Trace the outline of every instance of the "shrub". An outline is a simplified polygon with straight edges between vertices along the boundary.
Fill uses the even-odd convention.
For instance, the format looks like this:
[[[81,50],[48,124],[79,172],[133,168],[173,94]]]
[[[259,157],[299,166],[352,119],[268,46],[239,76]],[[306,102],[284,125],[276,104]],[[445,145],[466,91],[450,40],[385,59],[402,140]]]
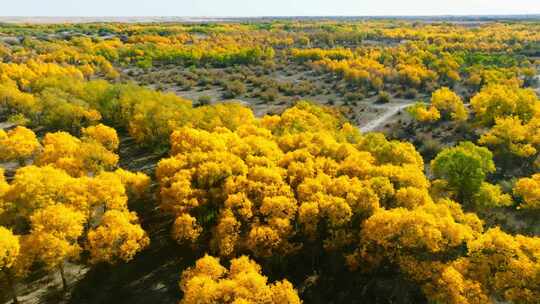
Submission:
[[[364,95],[362,93],[358,92],[349,92],[344,95],[345,100],[351,102],[360,100],[364,99]]]
[[[417,97],[418,93],[418,91],[414,88],[408,88],[404,93],[404,97],[407,99],[413,99]]]
[[[277,89],[273,88],[269,88],[260,94],[260,98],[265,101],[274,101],[279,97],[279,93]]]
[[[233,98],[246,93],[247,90],[245,84],[237,80],[234,81],[230,82],[229,82],[225,84],[225,90],[224,97],[227,98]]]
[[[380,103],[386,103],[390,102],[390,99],[391,97],[389,93],[382,91],[378,94],[377,98],[377,102]]]
[[[211,97],[207,95],[203,95],[198,98],[198,104],[199,106],[203,106],[211,104],[212,99]]]

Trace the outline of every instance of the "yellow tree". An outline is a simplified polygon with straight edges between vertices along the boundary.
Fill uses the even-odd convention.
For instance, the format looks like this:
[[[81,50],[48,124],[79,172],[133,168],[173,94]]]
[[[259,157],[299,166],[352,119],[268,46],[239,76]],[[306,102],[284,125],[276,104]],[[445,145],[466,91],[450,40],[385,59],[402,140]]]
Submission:
[[[441,114],[443,118],[447,119],[451,119],[455,121],[463,121],[467,120],[468,116],[468,112],[463,103],[462,99],[454,92],[446,87],[444,87],[433,92],[431,98],[431,102],[432,106],[436,108]]]
[[[463,255],[463,248],[470,242],[480,236],[483,230],[481,221],[476,215],[464,213],[461,209],[459,204],[448,200],[442,200],[437,203],[428,203],[410,210],[400,208],[388,210],[381,210],[365,221],[361,231],[361,240],[358,250],[346,259],[352,269],[359,268],[364,271],[370,271],[384,263],[390,263],[397,266],[401,272],[420,285],[428,300],[443,303],[457,304],[462,303],[488,303],[489,296],[481,284],[467,277],[451,266],[455,258]]]
[[[434,122],[439,120],[441,116],[440,112],[436,108],[432,106],[432,107],[427,108],[425,104],[421,102],[418,102],[413,105],[407,108],[407,112],[416,120],[420,122]]]
[[[0,160],[7,161],[17,160],[21,165],[28,159],[34,156],[39,150],[41,146],[34,132],[24,127],[16,127],[16,128],[7,132],[7,133],[0,129]]]
[[[82,130],[83,139],[86,138],[92,139],[96,141],[106,148],[107,150],[112,151],[117,151],[119,144],[119,140],[115,129],[109,127],[102,124],[97,125],[84,128]]]
[[[65,132],[47,133],[42,141],[43,147],[43,151],[36,157],[36,164],[41,166],[46,165],[51,165],[57,168],[64,170],[73,176],[83,176],[91,173],[96,174],[103,170],[108,170],[113,168],[117,165],[118,159],[118,155],[109,150],[98,141],[89,136],[81,140]],[[99,139],[107,141],[107,139]]]
[[[522,178],[517,181],[515,185],[513,190],[515,195],[523,200],[520,206],[522,208],[535,210],[540,208],[540,174],[535,174],[528,178]]]
[[[67,290],[67,283],[64,271],[64,265],[65,261],[70,259],[74,260],[78,259],[81,249],[78,244],[78,240],[82,235],[86,218],[83,213],[74,210],[61,204],[56,204],[37,211],[30,217],[31,226],[30,234],[26,237],[26,241],[34,260],[43,263],[46,269],[58,269],[60,274],[64,290]]]
[[[514,116],[524,122],[528,122],[534,115],[537,109],[538,98],[533,90],[528,89],[524,89],[514,86],[496,84],[486,86],[477,94],[471,100],[471,106],[477,121],[485,125],[489,126],[496,122],[496,118],[502,118],[510,116]]]
[[[119,177],[122,183],[126,187],[127,193],[136,198],[140,198],[144,196],[148,191],[149,186],[151,181],[149,177],[143,173],[139,172],[134,173],[120,168],[116,170],[115,169],[114,174]]]
[[[391,164],[400,166],[408,164],[413,165],[422,170],[424,166],[424,161],[422,157],[411,143],[394,140],[387,140],[382,133],[369,133],[362,138],[357,146],[359,150],[366,151],[375,157],[376,163],[380,165],[387,164]]]
[[[89,250],[92,263],[103,262],[113,263],[119,260],[128,261],[138,252],[148,245],[149,239],[139,224],[136,215],[128,210],[127,188],[136,195],[144,194],[149,178],[141,174],[131,174],[126,171],[117,173],[113,172],[103,172],[94,177],[72,177],[64,171],[50,166],[39,167],[29,166],[17,170],[14,179],[3,191],[0,201],[11,202],[6,205],[1,219],[21,233],[22,255],[18,260],[14,271],[19,278],[27,275],[33,265],[41,265],[47,270],[58,269],[65,289],[67,284],[63,271],[64,262],[68,260],[74,261],[78,259],[83,249]]]
[[[11,269],[19,255],[20,250],[20,246],[18,237],[14,235],[11,231],[1,226],[0,227],[0,271],[5,277],[9,286],[12,298],[14,303],[18,303],[18,301],[14,283],[13,275]]]
[[[111,210],[106,212],[103,216],[99,225],[88,232],[87,241],[87,248],[90,253],[92,263],[106,262],[113,263],[120,260],[125,262],[129,261],[142,249],[148,246],[150,241],[146,233],[139,224],[137,216],[133,213],[124,211]]]
[[[459,122],[466,121],[468,117],[468,112],[461,98],[454,92],[446,87],[444,87],[433,92],[431,98],[431,104],[428,109],[424,103],[419,102],[407,109],[413,118],[421,122],[433,122],[442,118],[446,120],[450,119]]]
[[[529,132],[527,126],[522,123],[521,119],[516,116],[512,116],[510,117],[501,117],[495,119],[495,125],[486,133],[482,135],[478,142],[483,145],[490,147],[505,160],[509,161],[513,155],[522,158],[531,157],[537,153],[537,149],[531,142],[529,139]]]
[[[483,182],[478,190],[478,192],[474,194],[473,199],[474,204],[478,208],[485,208],[500,207],[509,206],[513,204],[512,198],[509,194],[503,193],[501,188],[499,185],[495,185],[485,182]]]
[[[180,287],[184,295],[180,304],[234,303],[300,304],[301,301],[296,291],[291,283],[285,280],[269,284],[267,278],[261,274],[261,267],[246,256],[231,260],[230,268],[228,270],[219,263],[219,259],[207,255],[196,261],[195,266],[184,271],[180,283]]]
[[[75,203],[81,204],[84,200],[84,195],[74,195],[78,193],[81,187],[76,184],[73,178],[63,171],[48,166],[44,167],[26,166],[17,170],[13,180],[9,185],[8,189],[3,198],[7,202],[11,202],[10,206],[12,214],[12,219],[15,225],[20,224],[24,225],[24,219],[28,219],[35,211],[44,208],[59,202],[68,204]]]
[[[29,93],[23,92],[18,88],[16,83],[11,83],[3,80],[1,85],[0,83],[0,105],[6,109],[10,110],[13,112],[18,112],[23,114],[29,117],[32,117],[38,113],[41,108],[38,99],[34,95]]]
[[[540,269],[540,255],[538,249],[540,245],[540,237],[526,237],[521,235],[513,236],[506,233],[497,228],[493,228],[467,244],[467,255],[452,264],[463,276],[474,282],[478,282],[486,294],[513,303],[536,303],[540,295],[540,280],[538,276]]]
[[[80,162],[79,148],[81,144],[80,140],[72,136],[66,132],[58,132],[54,133],[50,133],[46,134],[42,142],[43,146],[43,151],[36,159],[36,164],[43,166],[43,165],[54,164],[54,166],[67,172],[73,175],[79,174],[81,165]]]
[[[423,253],[433,255],[455,251],[459,252],[460,247],[468,241],[473,239],[478,233],[482,231],[481,222],[476,216],[464,214],[455,202],[443,201],[439,203],[428,203],[411,210],[400,208],[388,210],[381,210],[366,220],[363,224],[361,232],[361,246],[357,252],[349,258],[349,263],[353,266],[358,266],[368,268],[376,267],[386,259],[398,263],[403,256],[410,255],[414,257]]]

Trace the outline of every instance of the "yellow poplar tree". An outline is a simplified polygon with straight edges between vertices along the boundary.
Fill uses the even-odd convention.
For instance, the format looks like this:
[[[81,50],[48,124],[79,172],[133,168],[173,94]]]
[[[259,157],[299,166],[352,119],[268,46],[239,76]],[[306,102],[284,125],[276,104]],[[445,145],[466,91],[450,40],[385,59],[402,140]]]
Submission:
[[[34,156],[39,150],[41,146],[34,132],[24,127],[17,127],[7,132],[7,133],[0,129],[0,160],[5,161],[10,161],[15,160],[22,164],[28,159]]]
[[[231,265],[228,270],[220,264],[219,259],[206,255],[204,257],[196,261],[195,266],[184,271],[180,283],[180,287],[184,294],[180,304],[233,303],[301,304],[301,301],[296,291],[291,283],[285,280],[269,284],[267,278],[261,274],[261,267],[246,256],[231,260]]]
[[[17,296],[14,283],[13,274],[11,273],[11,269],[19,255],[20,250],[20,246],[18,237],[14,235],[11,231],[4,227],[0,226],[0,274],[3,274],[8,282],[12,298],[14,303],[18,303]]]

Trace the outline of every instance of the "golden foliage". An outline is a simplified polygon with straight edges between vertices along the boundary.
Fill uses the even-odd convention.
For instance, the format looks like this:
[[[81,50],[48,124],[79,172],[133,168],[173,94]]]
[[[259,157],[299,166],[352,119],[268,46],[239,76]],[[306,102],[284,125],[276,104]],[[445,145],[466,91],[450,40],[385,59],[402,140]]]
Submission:
[[[98,125],[85,128],[82,129],[83,138],[86,137],[95,140],[108,150],[111,151],[117,151],[119,144],[119,140],[115,129],[106,126],[102,124],[98,124]]]
[[[0,226],[0,271],[6,270],[12,267],[19,254],[20,248],[19,240],[17,236],[13,235],[11,231],[5,228]]]
[[[449,118],[455,121],[463,121],[467,120],[468,116],[468,112],[463,103],[462,99],[455,93],[447,87],[444,87],[433,92],[431,98],[431,105],[435,108],[440,112],[443,117]]]
[[[145,232],[138,223],[137,216],[133,213],[122,211],[113,210],[105,212],[100,223],[96,228],[91,229],[88,233],[88,249],[90,252],[92,263],[105,262],[112,263],[120,260],[126,262],[132,260],[136,253],[149,245],[149,239]]]
[[[418,102],[414,104],[414,105],[407,108],[407,112],[416,120],[420,122],[434,122],[439,120],[441,116],[440,112],[438,111],[436,107],[431,106],[433,107],[426,108],[426,104],[419,102]]]
[[[511,116],[509,117],[501,117],[495,119],[495,125],[479,139],[479,143],[485,145],[496,148],[497,152],[506,155],[515,155],[519,157],[529,157],[535,155],[537,152],[536,146],[531,143],[527,126],[523,124],[521,120],[516,116]]]
[[[438,121],[441,117],[444,119],[450,119],[459,122],[466,121],[468,118],[468,112],[461,98],[455,93],[447,87],[444,87],[433,92],[431,98],[431,104],[428,109],[424,103],[418,102],[414,105],[408,108],[408,111],[414,119],[423,122],[433,122]]]
[[[34,132],[24,127],[16,127],[16,128],[7,132],[7,133],[0,129],[0,161],[9,161],[16,160],[21,162],[34,156],[39,150],[41,146]]]
[[[155,173],[160,184],[161,207],[177,217],[171,231],[176,241],[196,244],[210,236],[210,249],[222,256],[233,256],[238,252],[246,250],[259,257],[267,257],[277,254],[293,254],[304,244],[291,240],[304,236],[313,242],[319,242],[328,250],[339,250],[355,243],[358,239],[356,223],[370,216],[381,206],[407,206],[411,208],[431,202],[427,191],[429,183],[423,173],[423,160],[411,144],[388,140],[381,134],[361,135],[328,109],[301,102],[296,107],[286,110],[281,116],[268,116],[261,119],[261,125],[246,124],[233,131],[221,129],[212,132],[186,127],[180,128],[171,135],[171,157],[160,161]]]
[[[182,278],[180,282],[180,286],[184,294],[180,303],[185,304],[198,303],[202,304],[209,303],[241,303],[300,304],[301,300],[291,283],[285,280],[269,284],[267,278],[261,274],[261,267],[246,256],[231,260],[230,268],[227,269],[220,265],[219,259],[207,255],[197,261],[194,267],[189,268],[182,273]]]
[[[470,103],[475,116],[478,121],[488,126],[496,122],[497,118],[502,119],[506,117],[513,116],[524,122],[529,121],[534,115],[537,109],[538,98],[533,90],[520,88],[515,86],[503,85],[489,85],[484,87],[481,91],[472,98]]]
[[[522,198],[523,202],[519,207],[526,209],[536,209],[540,208],[540,174],[535,174],[528,178],[522,178],[517,181],[515,185],[513,190],[515,195]]]
[[[43,151],[36,157],[36,164],[41,166],[46,165],[51,165],[57,168],[64,170],[73,176],[83,176],[91,173],[96,174],[103,170],[109,170],[117,166],[119,156],[101,144],[102,143],[90,137],[86,137],[81,140],[65,132],[57,132],[55,133],[47,133],[42,141],[43,147]]]

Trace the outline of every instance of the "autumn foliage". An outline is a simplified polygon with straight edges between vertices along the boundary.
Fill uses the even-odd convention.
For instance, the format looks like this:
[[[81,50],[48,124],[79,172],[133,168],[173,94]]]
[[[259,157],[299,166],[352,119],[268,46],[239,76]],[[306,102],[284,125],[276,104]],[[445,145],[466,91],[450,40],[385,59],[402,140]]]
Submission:
[[[181,242],[196,242],[207,234],[211,235],[210,249],[221,256],[228,256],[247,251],[259,257],[269,257],[276,254],[291,254],[301,249],[302,244],[294,240],[300,237],[321,243],[329,250],[342,249],[355,243],[355,223],[385,205],[389,206],[403,204],[412,207],[416,204],[403,199],[407,194],[394,195],[400,188],[427,194],[428,183],[422,173],[423,160],[409,144],[388,141],[383,137],[363,137],[348,124],[337,119],[327,110],[304,102],[278,116],[268,116],[259,121],[260,125],[248,124],[241,126],[234,132],[224,129],[209,132],[188,128],[180,129],[172,134],[171,139],[173,157],[160,161],[156,173],[161,185],[162,206],[176,215],[176,220],[172,229],[174,238]],[[425,202],[421,199],[417,203]]]
[[[128,209],[128,196],[141,197],[145,192],[149,184],[149,178],[141,173],[134,174],[124,170],[110,171],[116,167],[118,156],[103,146],[102,141],[109,149],[116,149],[119,142],[114,129],[100,125],[84,130],[85,136],[82,140],[64,132],[48,133],[40,143],[32,131],[23,127],[19,127],[7,133],[7,139],[2,142],[2,149],[13,152],[7,160],[14,158],[35,163],[17,169],[11,182],[5,182],[3,169],[0,180],[0,231],[2,238],[0,249],[2,265],[2,270],[11,283],[16,278],[25,277],[38,266],[45,270],[59,270],[65,289],[67,284],[63,268],[66,261],[78,262],[85,253],[89,254],[89,263],[128,261],[138,252],[149,245],[149,239],[145,231],[141,228],[137,215]]]
[[[300,304],[301,301],[292,285],[289,281],[285,280],[269,284],[267,278],[261,274],[261,267],[255,262],[244,256],[231,260],[229,269],[225,268],[219,263],[219,259],[207,255],[196,261],[195,266],[184,271],[180,282],[180,287],[184,294],[184,296],[180,303],[185,304],[198,303],[202,304],[211,303],[245,303]]]
[[[65,289],[70,287],[64,273],[66,263],[93,265],[137,261],[137,255],[150,246],[152,232],[160,239],[154,250],[166,243],[167,254],[192,265],[181,272],[182,303],[299,303],[310,287],[306,275],[324,282],[314,288],[361,282],[346,292],[362,296],[382,279],[397,279],[431,303],[537,303],[540,296],[540,241],[533,226],[507,229],[505,218],[534,222],[540,205],[540,102],[533,88],[537,64],[525,55],[537,54],[540,29],[537,23],[495,22],[477,25],[399,21],[334,21],[329,20],[233,24],[107,24],[0,26],[0,119],[9,123],[0,132],[0,174],[0,275],[15,301],[18,284],[35,273],[59,272]],[[348,107],[324,107],[305,100],[300,85],[313,96],[335,94],[343,100],[381,97],[419,99],[407,110],[415,121],[394,132],[363,134],[341,115]],[[274,101],[278,91],[294,99],[294,103],[261,117],[237,101],[211,104],[203,97],[198,105],[161,87],[129,82],[130,76],[172,67],[196,78],[198,87],[220,85],[226,94]],[[119,167],[130,160],[119,159],[126,142],[133,142],[149,159],[162,158],[144,168],[149,175]],[[433,134],[453,131],[426,160],[417,150],[423,139],[408,142],[395,139],[399,134],[408,139],[424,129]],[[306,73],[301,76],[330,84],[328,91],[307,80],[286,86],[263,80],[263,76],[289,72],[289,64]],[[164,227],[171,239],[161,237],[155,226]],[[170,85],[179,85],[182,80],[166,74]],[[60,38],[66,27],[78,34]],[[338,293],[326,302],[344,300]],[[11,43],[9,37],[25,37]]]
[[[353,270],[370,273],[389,262],[421,287],[428,299],[445,303],[488,303],[493,296],[510,301],[533,303],[536,280],[534,269],[540,264],[536,257],[528,254],[539,240],[533,237],[513,236],[498,229],[485,229],[483,221],[475,214],[463,210],[512,206],[512,198],[501,190],[500,186],[487,183],[487,176],[495,171],[492,153],[487,148],[465,143],[441,152],[431,164],[437,179],[431,184],[423,173],[424,161],[410,144],[388,140],[380,134],[360,134],[328,109],[301,102],[279,115],[265,117],[232,130],[219,128],[212,132],[186,127],[171,134],[171,157],[160,161],[156,173],[159,181],[162,208],[176,217],[171,231],[172,237],[180,243],[203,249],[225,258],[249,254],[262,260],[271,260],[275,255],[288,256],[307,254],[302,250],[316,246],[328,254],[339,253],[344,264]],[[526,179],[516,185],[515,194],[524,196],[524,201],[534,205],[533,183]],[[191,288],[182,284],[184,292],[191,294]]]

